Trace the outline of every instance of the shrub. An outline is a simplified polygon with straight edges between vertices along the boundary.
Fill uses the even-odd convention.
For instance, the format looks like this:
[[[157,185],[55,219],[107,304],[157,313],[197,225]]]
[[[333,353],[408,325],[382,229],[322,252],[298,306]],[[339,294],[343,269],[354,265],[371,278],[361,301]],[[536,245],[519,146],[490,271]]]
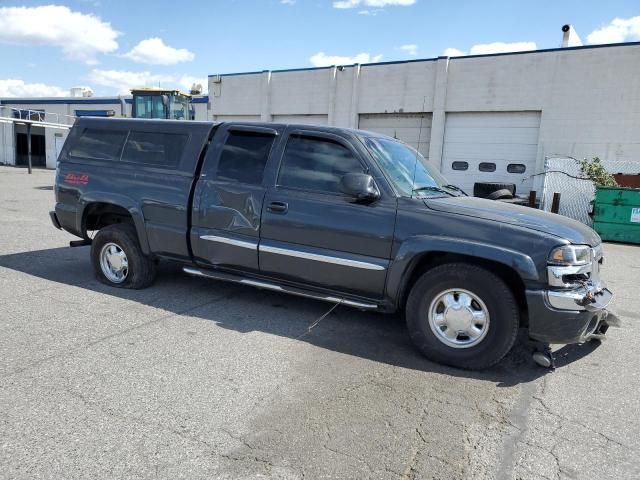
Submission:
[[[595,157],[590,160],[586,158],[582,160],[576,160],[580,169],[580,172],[582,176],[592,181],[596,187],[601,186],[610,186],[614,187],[618,185],[613,175],[606,170],[598,157]]]

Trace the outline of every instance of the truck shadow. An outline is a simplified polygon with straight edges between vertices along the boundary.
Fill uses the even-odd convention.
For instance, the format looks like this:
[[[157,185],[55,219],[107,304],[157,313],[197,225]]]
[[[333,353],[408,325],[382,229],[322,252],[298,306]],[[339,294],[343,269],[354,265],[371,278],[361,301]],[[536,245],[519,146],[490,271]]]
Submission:
[[[333,306],[322,302],[273,292],[257,290],[251,287],[190,277],[182,272],[179,265],[166,262],[161,264],[157,281],[150,289],[142,290],[117,289],[103,285],[94,278],[90,263],[88,247],[70,248],[63,247],[0,256],[0,266],[50,281],[136,302],[179,315],[186,315],[214,322],[220,327],[243,333],[258,331],[290,338],[333,351],[405,368],[489,381],[505,387],[532,381],[550,372],[535,365],[531,358],[531,352],[522,335],[512,350],[498,365],[483,371],[467,371],[444,366],[431,362],[418,353],[412,344],[401,316],[359,311],[348,307],[339,307],[310,330],[311,326]],[[561,368],[582,358],[597,348],[596,344],[565,346],[556,352],[557,367]]]

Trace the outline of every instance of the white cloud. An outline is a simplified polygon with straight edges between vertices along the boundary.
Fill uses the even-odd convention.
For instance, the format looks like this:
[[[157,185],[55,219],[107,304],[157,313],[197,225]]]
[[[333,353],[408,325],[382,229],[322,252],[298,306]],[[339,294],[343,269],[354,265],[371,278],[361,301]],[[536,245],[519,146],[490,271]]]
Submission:
[[[16,79],[0,80],[0,98],[7,97],[58,97],[68,95],[68,91],[55,86],[48,85],[40,83],[25,83],[24,81]]]
[[[357,63],[359,64],[379,62],[382,58],[382,55],[378,55],[372,56],[368,53],[359,53],[352,57],[346,56],[328,55],[323,52],[319,52],[309,58],[312,64],[317,67],[340,65],[349,65]]]
[[[195,54],[186,49],[177,49],[165,44],[161,38],[153,37],[141,41],[128,52],[124,56],[134,61],[147,64],[172,65],[177,63],[191,61],[195,58]]]
[[[493,42],[495,43],[473,45],[470,50],[469,54],[474,55],[479,55],[499,53],[525,51],[529,51],[536,50],[537,46],[535,42],[514,42],[510,43],[498,42]],[[463,56],[467,55],[467,52],[454,48],[446,48],[442,55],[451,57],[458,56]]]
[[[451,57],[462,56],[466,55],[467,53],[459,49],[450,47],[450,48],[445,49],[443,53],[443,56],[447,56]]]
[[[383,8],[387,6],[410,6],[416,3],[416,0],[335,0],[333,3],[333,8],[340,9],[349,9],[363,6],[377,8]]]
[[[158,87],[177,88],[188,91],[193,83],[200,83],[206,92],[208,86],[207,79],[188,75],[154,74],[147,71],[137,72],[117,70],[111,70],[93,69],[86,79],[98,85],[111,88],[119,94],[130,94],[130,88],[151,87]]]
[[[280,3],[282,4],[291,6],[296,4],[296,0],[281,0]]]
[[[406,44],[399,47],[402,51],[411,56],[416,56],[417,54],[418,46],[415,44]]]
[[[616,18],[607,25],[593,31],[586,37],[589,44],[597,44],[620,43],[627,41],[640,40],[640,15],[626,19]]]
[[[0,42],[5,43],[23,45],[49,45],[60,47],[67,57],[90,64],[96,64],[96,54],[113,52],[118,49],[117,37],[121,34],[112,28],[110,23],[104,22],[96,16],[73,11],[65,6],[50,5],[33,7],[0,7]]]
[[[197,77],[186,75],[182,75],[176,79],[176,84],[184,91],[188,92],[193,84],[200,84],[203,89],[202,93],[207,95],[208,91],[208,79],[205,77]]]

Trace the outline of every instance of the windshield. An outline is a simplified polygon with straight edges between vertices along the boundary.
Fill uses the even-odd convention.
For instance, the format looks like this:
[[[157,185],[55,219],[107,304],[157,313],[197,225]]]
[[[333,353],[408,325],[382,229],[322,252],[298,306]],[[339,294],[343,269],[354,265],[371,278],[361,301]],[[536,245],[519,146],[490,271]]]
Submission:
[[[442,176],[436,167],[431,164],[418,152],[413,148],[399,141],[386,138],[365,137],[364,142],[367,147],[399,191],[403,194],[409,196],[416,195],[427,195],[458,194],[455,189],[450,188],[449,182]]]

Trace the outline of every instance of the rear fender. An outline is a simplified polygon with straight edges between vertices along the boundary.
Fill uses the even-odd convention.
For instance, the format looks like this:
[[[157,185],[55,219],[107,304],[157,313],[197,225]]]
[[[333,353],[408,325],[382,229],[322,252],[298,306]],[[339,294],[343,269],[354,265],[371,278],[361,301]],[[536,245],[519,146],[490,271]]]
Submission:
[[[131,216],[136,230],[142,251],[145,255],[149,255],[150,251],[144,219],[141,207],[131,198],[124,195],[115,194],[108,192],[88,192],[80,197],[78,204],[76,223],[80,232],[86,237],[86,227],[84,223],[86,208],[93,203],[106,203],[121,207],[127,210]]]
[[[458,254],[499,263],[514,270],[524,282],[538,282],[539,276],[535,264],[531,257],[521,252],[494,245],[484,243],[449,237],[421,235],[409,238],[402,242],[390,266],[387,278],[386,295],[398,306],[405,290],[414,268],[426,254],[433,253]]]

